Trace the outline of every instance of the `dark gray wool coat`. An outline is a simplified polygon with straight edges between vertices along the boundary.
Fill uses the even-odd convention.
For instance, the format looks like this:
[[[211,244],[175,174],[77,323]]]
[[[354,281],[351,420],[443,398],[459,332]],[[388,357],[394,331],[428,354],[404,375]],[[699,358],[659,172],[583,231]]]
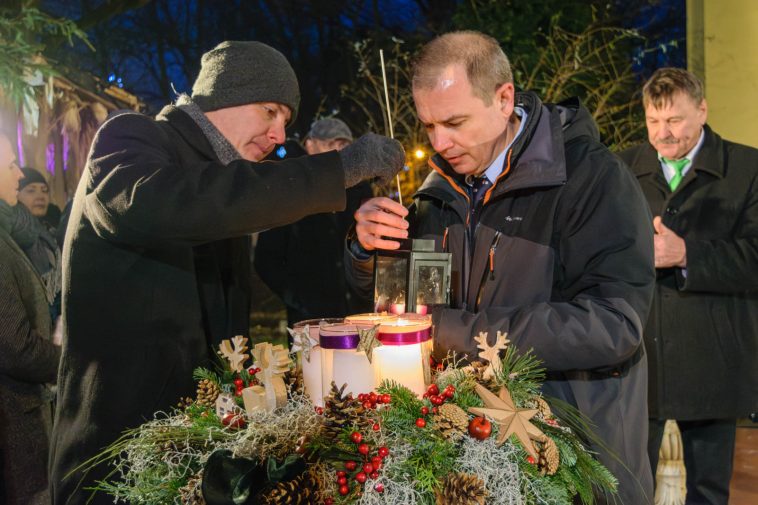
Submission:
[[[621,162],[599,142],[597,129],[587,110],[573,100],[560,106],[544,105],[534,93],[516,93],[516,103],[528,113],[522,132],[508,151],[502,173],[484,201],[477,228],[468,227],[469,198],[464,181],[438,154],[432,160],[435,169],[414,197],[409,216],[411,237],[436,239],[438,245],[452,253],[452,307],[434,311],[435,351],[443,359],[449,350],[476,358],[479,351],[473,337],[486,330],[490,344],[494,343],[497,331],[507,331],[511,344],[523,352],[532,348],[549,372],[543,391],[572,404],[593,421],[596,433],[617,457],[600,448],[600,459],[618,477],[621,503],[640,505],[652,502],[652,476],[646,451],[647,433],[647,367],[642,341],[642,326],[648,312],[654,283],[652,224],[640,189]],[[370,282],[370,263],[353,262],[353,283]]]
[[[52,396],[45,383],[55,383],[61,349],[50,342],[51,320],[44,285],[31,263],[0,223],[0,503],[7,505],[49,505],[47,471],[48,452],[52,425]]]
[[[337,211],[345,206],[344,176],[340,158],[335,152],[272,163],[233,162],[224,166],[217,159],[203,133],[186,113],[169,105],[154,119],[134,113],[117,116],[106,122],[96,135],[73,205],[64,252],[63,306],[65,331],[51,461],[54,504],[84,504],[90,492],[82,491],[109,471],[104,465],[86,475],[79,471],[67,475],[127,430],[151,419],[156,411],[169,409],[181,397],[194,395],[193,369],[206,363],[210,346],[238,334],[247,336],[249,320],[249,233],[293,222],[311,213]],[[91,503],[112,503],[112,498],[99,493]]]
[[[662,217],[662,222],[685,240],[687,255],[686,277],[680,268],[658,269],[654,302],[644,333],[650,364],[649,397],[651,418],[689,420],[736,418],[758,411],[758,150],[724,140],[706,125],[704,142],[679,186],[672,194],[664,177],[655,149],[648,143],[629,149],[621,154],[640,183],[653,215]]]

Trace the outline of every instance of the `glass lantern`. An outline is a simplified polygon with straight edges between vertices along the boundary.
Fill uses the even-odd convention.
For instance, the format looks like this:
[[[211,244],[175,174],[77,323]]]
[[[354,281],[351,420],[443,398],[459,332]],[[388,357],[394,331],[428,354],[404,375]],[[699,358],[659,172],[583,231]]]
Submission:
[[[435,306],[449,306],[451,266],[451,253],[435,252],[435,240],[414,239],[401,242],[401,248],[397,250],[380,250],[376,252],[374,271],[374,284],[375,288],[374,307],[375,313],[388,312],[394,314],[414,313],[421,314],[430,314]]]

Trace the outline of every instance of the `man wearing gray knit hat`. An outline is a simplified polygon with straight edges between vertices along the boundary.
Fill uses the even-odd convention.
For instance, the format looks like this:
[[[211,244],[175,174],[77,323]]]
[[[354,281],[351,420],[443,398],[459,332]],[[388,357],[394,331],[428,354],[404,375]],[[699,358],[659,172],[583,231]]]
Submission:
[[[183,95],[153,118],[135,113],[120,114],[108,120],[96,134],[73,204],[64,251],[63,301],[66,339],[60,368],[56,421],[51,446],[50,479],[54,504],[112,503],[113,499],[97,492],[89,501],[91,491],[111,470],[104,464],[85,472],[79,466],[119,437],[126,428],[134,428],[194,392],[192,369],[209,362],[209,349],[236,335],[249,335],[250,269],[250,233],[294,222],[308,215],[345,209],[347,188],[374,177],[389,179],[402,168],[405,154],[397,141],[369,133],[342,150],[273,163],[260,161],[285,139],[285,127],[296,117],[300,92],[293,69],[281,53],[259,42],[223,42],[204,55],[191,95]]]

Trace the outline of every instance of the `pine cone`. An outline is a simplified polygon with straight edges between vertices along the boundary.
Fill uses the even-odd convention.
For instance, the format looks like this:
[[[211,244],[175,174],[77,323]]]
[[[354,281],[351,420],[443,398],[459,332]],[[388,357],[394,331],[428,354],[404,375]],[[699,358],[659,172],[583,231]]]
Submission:
[[[470,363],[471,373],[475,380],[483,385],[489,389],[495,389],[496,384],[493,377],[484,378],[484,373],[488,366],[489,365],[480,361],[474,361]]]
[[[262,497],[264,505],[306,505],[317,502],[316,495],[317,489],[311,477],[311,472],[307,471],[302,473],[290,481],[278,483]]]
[[[343,396],[346,384],[338,389],[335,383],[331,382],[331,393],[324,399],[325,407],[323,417],[323,431],[325,436],[330,437],[335,437],[341,433],[343,429],[355,424],[360,425],[366,424],[365,411],[361,403],[350,395]]]
[[[291,396],[294,394],[304,394],[304,385],[302,373],[294,369],[291,369],[284,373],[283,379],[287,388],[289,395]]]
[[[436,505],[484,505],[488,493],[482,480],[477,475],[462,473],[451,473],[443,480],[442,489],[436,492]]]
[[[453,441],[463,434],[450,420],[449,420],[438,415],[433,415],[432,419],[434,423],[434,428],[440,432],[445,438]]]
[[[441,432],[444,437],[449,439],[453,439],[466,432],[469,422],[468,415],[463,409],[453,404],[447,403],[438,407],[438,413],[432,416],[434,423],[434,427]]]
[[[536,407],[538,410],[538,414],[544,419],[551,419],[553,416],[550,407],[546,401],[540,396],[536,396],[535,399],[536,403]]]
[[[202,471],[199,473],[191,477],[186,485],[179,489],[180,497],[182,505],[207,505],[202,494],[201,483],[202,485]]]
[[[463,431],[467,430],[469,422],[469,416],[463,409],[452,403],[445,403],[438,407],[438,416],[442,417],[450,421],[454,426]]]
[[[203,379],[198,383],[197,394],[197,398],[196,402],[200,405],[209,406],[213,406],[220,393],[220,389],[216,383],[208,379]]]
[[[554,475],[557,471],[560,460],[558,447],[552,438],[546,436],[543,442],[538,445],[538,452],[539,456],[538,465],[541,475]]]

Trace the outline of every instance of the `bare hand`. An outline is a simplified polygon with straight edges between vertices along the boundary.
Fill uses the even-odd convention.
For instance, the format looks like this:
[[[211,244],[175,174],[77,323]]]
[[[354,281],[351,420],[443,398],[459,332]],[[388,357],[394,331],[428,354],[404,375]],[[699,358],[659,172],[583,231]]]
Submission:
[[[655,230],[654,241],[655,267],[660,268],[678,267],[682,268],[686,268],[686,246],[684,240],[674,232],[663,224],[660,217],[656,216],[653,221],[653,225]]]
[[[391,199],[384,197],[376,197],[367,201],[355,212],[356,230],[357,237],[362,247],[367,251],[378,249],[394,250],[400,248],[400,242],[392,240],[386,240],[381,237],[404,239],[408,237],[408,223],[404,218],[409,213],[405,207]]]

